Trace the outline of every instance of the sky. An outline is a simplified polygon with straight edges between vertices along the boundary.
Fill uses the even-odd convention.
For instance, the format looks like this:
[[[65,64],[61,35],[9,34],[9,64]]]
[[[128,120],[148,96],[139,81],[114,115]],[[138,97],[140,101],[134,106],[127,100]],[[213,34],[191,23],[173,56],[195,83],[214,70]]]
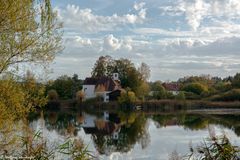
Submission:
[[[240,66],[240,0],[135,0],[65,0],[52,0],[53,7],[58,13],[58,19],[63,22],[64,29],[63,42],[64,50],[56,56],[56,58],[51,66],[52,72],[50,76],[54,78],[65,74],[71,76],[75,73],[82,79],[91,75],[91,71],[96,60],[102,55],[109,55],[116,59],[123,58],[130,59],[137,67],[143,62],[149,65],[151,70],[151,76],[150,80],[176,80],[181,77],[195,75],[209,74],[213,76],[225,77],[239,72]]]

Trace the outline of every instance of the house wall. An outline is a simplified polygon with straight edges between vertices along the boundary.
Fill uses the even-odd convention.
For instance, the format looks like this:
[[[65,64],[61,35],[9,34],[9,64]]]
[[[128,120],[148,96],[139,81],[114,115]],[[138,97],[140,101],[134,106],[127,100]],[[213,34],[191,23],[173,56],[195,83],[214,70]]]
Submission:
[[[82,125],[82,127],[86,127],[91,128],[89,127],[93,128],[97,125],[95,125],[95,119],[96,121],[97,117],[92,115],[86,114],[83,116],[85,117],[84,122]]]
[[[169,91],[174,95],[178,95],[179,93],[179,91]]]
[[[83,85],[83,91],[85,94],[85,98],[87,99],[96,97],[95,92],[95,85]]]

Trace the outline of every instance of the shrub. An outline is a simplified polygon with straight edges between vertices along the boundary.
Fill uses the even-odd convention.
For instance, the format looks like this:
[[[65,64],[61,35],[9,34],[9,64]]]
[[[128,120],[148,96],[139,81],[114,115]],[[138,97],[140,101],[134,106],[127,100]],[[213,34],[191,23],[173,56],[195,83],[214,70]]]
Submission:
[[[30,132],[31,133],[27,134],[29,136],[25,136],[21,137],[22,151],[21,153],[16,152],[16,156],[23,157],[33,157],[31,158],[21,158],[24,159],[37,159],[42,160],[55,159],[55,155],[63,155],[67,157],[69,158],[67,159],[82,160],[89,160],[94,158],[92,154],[93,153],[88,150],[88,146],[85,146],[82,140],[83,139],[78,138],[70,139],[72,138],[67,139],[63,144],[58,144],[55,146],[48,147],[49,145],[49,141],[42,137],[42,132],[39,131],[35,133],[34,134]],[[7,154],[3,156],[10,156]]]
[[[192,92],[182,92],[185,94],[185,98],[191,100],[197,100],[201,98],[200,95],[198,95]]]
[[[212,94],[211,93],[210,91],[204,91],[200,94],[201,98],[208,97]]]
[[[166,91],[165,94],[165,98],[168,99],[174,99],[175,97],[173,93],[169,91]]]
[[[192,151],[187,159],[191,159],[195,160],[199,159],[214,160],[238,160],[240,157],[239,158],[240,148],[236,146],[234,146],[232,145],[229,140],[225,135],[221,136],[217,136],[213,135],[215,136],[210,136],[203,144],[199,146],[195,149],[191,147],[190,150]]]
[[[196,94],[199,95],[203,92],[207,92],[208,90],[208,88],[202,84],[200,83],[191,83],[186,85],[185,85],[182,90],[187,92],[191,92]]]
[[[178,92],[180,93],[174,97],[178,100],[185,100],[186,98],[184,92],[180,91],[182,92]]]
[[[58,95],[57,91],[52,89],[53,90],[49,90],[48,93],[48,99],[51,100],[58,100]]]
[[[82,102],[85,96],[84,92],[81,90],[77,92],[76,95],[76,99],[78,102]]]
[[[153,98],[156,99],[165,99],[166,97],[166,91],[164,87],[159,87],[158,90],[153,91]]]
[[[221,94],[220,95],[216,95],[212,97],[212,100],[215,101],[240,101],[240,89],[233,89],[229,91]]]
[[[130,91],[123,91],[118,99],[119,104],[122,104],[129,105],[135,102],[136,102],[137,99],[134,92]]]
[[[223,81],[217,83],[213,86],[217,91],[224,92],[225,92],[231,89],[232,85],[231,87],[231,83],[225,82],[221,82]]]
[[[235,88],[240,88],[240,73],[237,73],[234,77],[232,82],[232,86]]]

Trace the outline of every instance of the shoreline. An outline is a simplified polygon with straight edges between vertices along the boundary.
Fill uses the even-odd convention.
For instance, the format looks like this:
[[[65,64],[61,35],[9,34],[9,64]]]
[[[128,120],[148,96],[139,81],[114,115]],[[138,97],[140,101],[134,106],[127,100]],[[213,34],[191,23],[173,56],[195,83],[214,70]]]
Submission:
[[[81,102],[80,103],[75,100],[70,99],[68,100],[49,101],[46,106],[46,109],[77,109],[81,108],[98,109],[113,109],[125,108],[125,109],[129,108],[133,109],[137,107],[138,105],[141,110],[160,110],[164,111],[171,110],[185,110],[200,109],[198,110],[207,109],[217,109],[215,108],[222,109],[240,109],[240,101],[222,102],[217,102],[202,100],[170,100],[166,99],[164,100],[144,101],[138,101],[130,105],[122,105],[120,106],[116,101],[114,102],[110,102],[106,103],[102,102],[95,102],[91,103]]]

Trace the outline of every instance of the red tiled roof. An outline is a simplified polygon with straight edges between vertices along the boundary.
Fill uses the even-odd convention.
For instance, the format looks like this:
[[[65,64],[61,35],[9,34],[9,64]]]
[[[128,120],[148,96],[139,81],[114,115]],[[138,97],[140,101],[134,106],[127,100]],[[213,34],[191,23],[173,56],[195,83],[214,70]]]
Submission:
[[[163,83],[162,85],[166,90],[171,91],[179,91],[180,87],[178,83]]]
[[[87,78],[85,79],[83,84],[86,85],[95,85],[95,89],[96,88],[101,85],[104,86],[105,90],[107,91],[111,91],[115,90],[115,88],[120,86],[120,84],[112,79],[113,78],[102,76],[104,77],[92,78]]]

